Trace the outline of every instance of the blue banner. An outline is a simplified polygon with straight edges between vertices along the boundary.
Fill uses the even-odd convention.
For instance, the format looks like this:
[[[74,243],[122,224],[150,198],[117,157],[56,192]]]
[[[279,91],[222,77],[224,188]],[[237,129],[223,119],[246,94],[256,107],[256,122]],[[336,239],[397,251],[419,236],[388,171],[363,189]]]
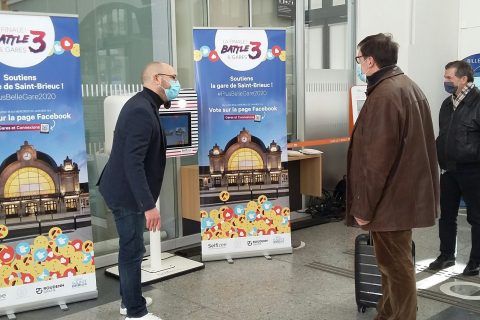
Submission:
[[[0,258],[1,262],[0,283],[4,296],[0,301],[0,315],[66,302],[96,297],[95,269],[88,192],[87,163],[80,72],[80,50],[77,17],[53,16],[0,13],[0,141],[1,145],[0,152]]]
[[[196,70],[196,88],[199,104],[199,162],[201,206],[202,259],[207,260],[291,252],[290,225],[290,213],[288,199],[288,189],[286,107],[285,30],[235,29],[194,29],[194,58]]]

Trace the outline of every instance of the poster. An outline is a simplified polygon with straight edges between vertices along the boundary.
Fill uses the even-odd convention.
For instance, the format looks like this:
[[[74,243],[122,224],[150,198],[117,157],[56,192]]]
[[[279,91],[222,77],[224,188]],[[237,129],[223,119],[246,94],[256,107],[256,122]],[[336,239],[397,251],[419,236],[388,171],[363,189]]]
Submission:
[[[78,18],[71,16],[52,16],[2,12],[0,16],[0,162],[0,315],[97,297],[93,246],[88,192],[87,163],[80,74],[80,50],[78,30]]]
[[[203,261],[291,252],[290,214],[288,196],[286,105],[285,30],[241,29],[193,29],[195,73],[199,107],[199,178],[201,215],[202,256]]]

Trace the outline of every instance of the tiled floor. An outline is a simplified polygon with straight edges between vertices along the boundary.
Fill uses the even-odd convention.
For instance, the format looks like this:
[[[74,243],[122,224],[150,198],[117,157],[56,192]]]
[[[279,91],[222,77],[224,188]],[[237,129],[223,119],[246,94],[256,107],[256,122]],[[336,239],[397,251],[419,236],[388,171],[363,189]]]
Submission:
[[[205,269],[145,287],[145,294],[155,298],[150,310],[166,320],[195,319],[228,320],[253,319],[315,319],[322,320],[373,319],[376,310],[369,309],[366,313],[357,313],[354,294],[354,281],[352,277],[354,238],[361,230],[345,227],[341,221],[293,231],[292,239],[305,242],[305,247],[294,250],[293,254],[274,256],[270,261],[263,258],[237,259],[233,265],[223,261],[207,262]],[[415,230],[416,254],[418,273],[417,278],[423,289],[419,294],[419,309],[417,319],[439,320],[452,319],[458,320],[480,319],[480,299],[480,277],[467,278],[459,276],[468,257],[470,246],[470,227],[462,215],[459,219],[459,229],[457,266],[438,275],[421,270],[438,255],[437,227]],[[53,319],[78,320],[101,319],[124,319],[119,313],[118,281],[105,276],[103,270],[97,270],[99,299],[71,304],[68,311],[52,308],[17,314],[17,319]],[[475,296],[473,300],[454,298],[440,292],[440,285],[450,281],[470,281],[474,285],[459,287],[457,293]],[[338,274],[311,267],[315,265],[327,265],[342,271]]]

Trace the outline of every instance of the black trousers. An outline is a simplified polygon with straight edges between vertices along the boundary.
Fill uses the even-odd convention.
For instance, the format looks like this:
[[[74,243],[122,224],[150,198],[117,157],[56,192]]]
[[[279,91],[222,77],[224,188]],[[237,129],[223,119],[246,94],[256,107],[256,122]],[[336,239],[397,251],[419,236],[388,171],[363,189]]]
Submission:
[[[456,249],[457,225],[457,219],[460,202],[462,195],[467,208],[467,220],[471,227],[471,246],[470,259],[475,261],[480,262],[480,168],[471,168],[462,170],[452,171],[448,171],[442,174],[440,178],[440,201],[441,215],[439,223],[440,250],[442,254],[451,255],[455,255]]]

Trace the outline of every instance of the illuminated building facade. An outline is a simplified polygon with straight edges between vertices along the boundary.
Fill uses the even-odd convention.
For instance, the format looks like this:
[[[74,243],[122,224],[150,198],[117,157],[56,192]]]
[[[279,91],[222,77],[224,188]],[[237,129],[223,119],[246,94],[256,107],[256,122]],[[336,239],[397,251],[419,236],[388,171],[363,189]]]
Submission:
[[[209,152],[209,168],[200,167],[200,188],[205,189],[212,187],[239,186],[261,185],[268,184],[281,184],[288,183],[288,170],[282,166],[281,157],[282,150],[278,144],[273,140],[267,147],[261,139],[251,135],[247,129],[243,128],[238,135],[227,143],[224,149],[215,144]]]
[[[79,211],[81,203],[84,203],[83,198],[88,198],[88,194],[81,194],[79,179],[79,172],[78,165],[67,156],[59,167],[51,156],[35,149],[34,146],[25,141],[21,148],[5,159],[0,166],[0,215],[8,217],[23,216],[43,214],[50,214],[73,211]]]

